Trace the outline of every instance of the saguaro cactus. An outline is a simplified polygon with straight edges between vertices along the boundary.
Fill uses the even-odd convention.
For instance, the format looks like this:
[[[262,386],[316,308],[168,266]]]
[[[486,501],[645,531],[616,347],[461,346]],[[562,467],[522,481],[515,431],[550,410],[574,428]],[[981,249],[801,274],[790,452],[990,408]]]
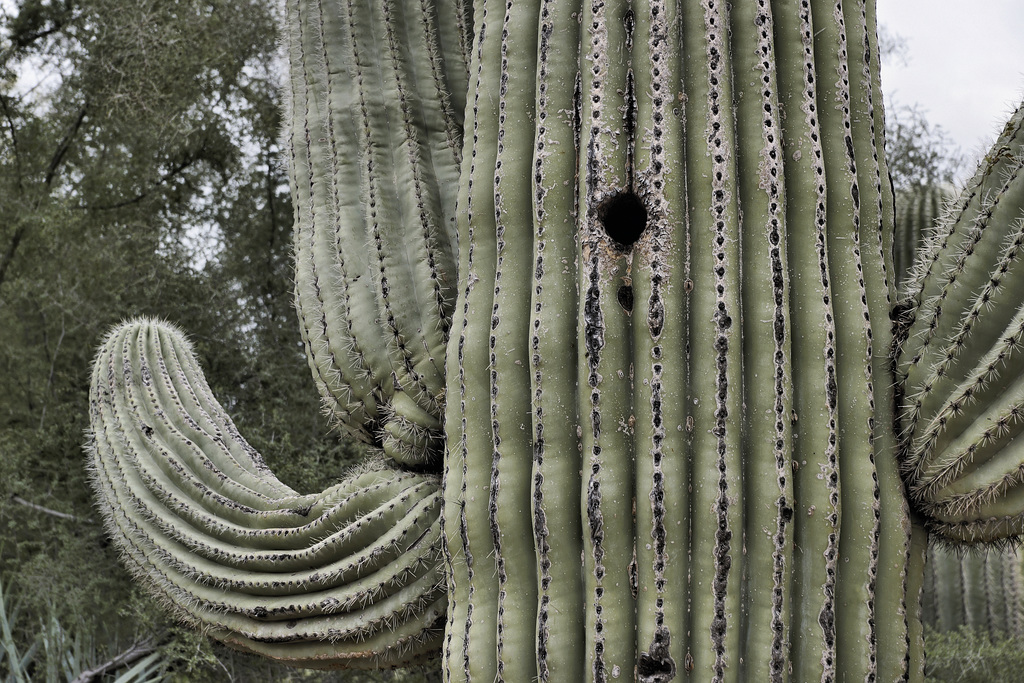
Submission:
[[[896,391],[889,351],[913,346],[927,320],[939,318],[930,266],[921,265],[893,347],[893,207],[884,164],[874,5],[872,1],[477,0],[472,8],[407,0],[289,1],[288,10],[298,307],[311,368],[330,412],[356,436],[379,448],[389,461],[319,495],[299,497],[274,479],[212,400],[179,333],[151,322],[133,323],[112,333],[95,369],[93,443],[96,485],[130,565],[179,611],[231,643],[305,664],[402,663],[426,656],[436,641],[440,549],[447,603],[441,658],[447,680],[895,680],[920,678],[923,659],[917,597],[924,575],[925,523],[963,541],[1017,534],[1016,522],[987,523],[977,514],[1019,515],[1011,474],[979,483],[960,464],[933,477],[932,432],[919,433],[932,385],[917,389],[925,355],[899,366],[913,390]],[[928,251],[931,261],[960,275],[961,226],[955,221]],[[972,190],[987,198],[985,184],[1005,160],[999,151]],[[923,516],[913,525],[896,455]]]
[[[954,197],[953,189],[942,185],[927,185],[896,193],[895,237],[893,258],[898,285],[902,286],[910,276],[917,251],[928,239],[945,207]]]
[[[964,626],[980,631],[1021,637],[1024,633],[1024,608],[1022,604],[1021,559],[1017,552],[1007,549],[965,554],[953,552],[939,544],[932,544],[929,548],[922,594],[922,619],[925,625],[939,631],[952,631]]]

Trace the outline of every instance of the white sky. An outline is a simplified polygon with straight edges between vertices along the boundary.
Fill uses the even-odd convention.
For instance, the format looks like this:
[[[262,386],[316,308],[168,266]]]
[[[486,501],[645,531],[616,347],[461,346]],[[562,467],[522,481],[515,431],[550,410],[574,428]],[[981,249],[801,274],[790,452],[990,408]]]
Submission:
[[[900,105],[919,104],[928,121],[942,126],[963,152],[973,156],[991,143],[1024,95],[1024,0],[877,0],[879,24],[905,39],[907,46],[907,65],[892,60],[882,65],[882,85],[888,99],[893,98]]]

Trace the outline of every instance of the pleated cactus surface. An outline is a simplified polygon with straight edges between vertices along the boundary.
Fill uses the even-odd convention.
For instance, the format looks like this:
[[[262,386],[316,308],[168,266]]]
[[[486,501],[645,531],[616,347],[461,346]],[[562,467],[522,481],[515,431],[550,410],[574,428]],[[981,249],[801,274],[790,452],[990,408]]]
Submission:
[[[901,444],[900,457],[912,502],[927,518],[930,529],[952,543],[996,542],[1018,536],[1024,524],[1024,501],[1020,484],[1024,481],[1024,457],[1018,436],[1021,430],[1024,401],[1021,384],[1024,329],[1024,264],[1022,260],[1024,245],[1024,163],[1024,112],[1021,108],[1011,119],[977,172],[916,258],[906,296],[897,312],[901,326],[897,338]]]
[[[476,2],[459,211],[459,284],[448,353],[444,497],[450,604],[443,663],[448,680],[741,681],[895,680],[920,674],[919,626],[907,603],[911,528],[896,465],[892,384],[886,359],[890,335],[892,202],[885,178],[873,2]],[[920,571],[923,544],[912,553]]]
[[[954,195],[952,188],[939,184],[920,186],[897,192],[895,199],[895,234],[893,258],[898,287],[902,287],[911,275],[915,256],[928,241],[937,224]]]
[[[955,552],[938,543],[929,545],[921,602],[923,624],[939,632],[954,631],[965,626],[980,632],[1018,637],[1024,636],[1024,606],[1022,592],[1021,558],[1017,551],[1010,549],[992,549],[964,554]]]
[[[913,269],[907,297],[895,307],[893,204],[885,164],[873,0],[477,0],[472,4],[410,0],[290,0],[286,5],[297,307],[311,370],[328,412],[347,432],[379,451],[375,462],[321,493],[300,496],[270,474],[215,401],[182,334],[162,323],[137,320],[110,334],[93,369],[93,482],[128,566],[182,617],[231,644],[305,666],[395,666],[440,655],[447,681],[751,681],[922,680],[920,605],[928,527],[955,543],[1004,540],[1020,532],[1019,379],[1021,206],[1019,113]]]

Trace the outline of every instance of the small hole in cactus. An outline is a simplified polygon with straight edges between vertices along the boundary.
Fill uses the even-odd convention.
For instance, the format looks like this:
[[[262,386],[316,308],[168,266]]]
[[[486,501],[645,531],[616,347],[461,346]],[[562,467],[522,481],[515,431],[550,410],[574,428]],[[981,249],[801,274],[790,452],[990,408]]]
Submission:
[[[617,300],[626,312],[632,312],[633,308],[633,290],[631,286],[627,285],[622,285],[617,291]]]
[[[623,192],[607,199],[598,208],[598,217],[609,237],[623,247],[629,247],[638,240],[646,227],[648,217],[646,209],[638,197],[633,192]]]

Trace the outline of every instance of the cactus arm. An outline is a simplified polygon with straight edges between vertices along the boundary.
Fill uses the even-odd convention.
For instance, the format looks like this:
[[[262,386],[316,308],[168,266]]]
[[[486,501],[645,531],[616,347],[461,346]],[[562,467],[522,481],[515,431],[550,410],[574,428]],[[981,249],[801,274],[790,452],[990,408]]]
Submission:
[[[276,479],[238,432],[211,393],[186,340],[171,326],[144,320],[122,325],[106,339],[94,369],[91,454],[94,487],[108,515],[108,526],[132,571],[182,619],[237,647],[308,666],[395,666],[431,657],[440,641],[439,621],[447,608],[440,561],[442,501],[436,476],[401,471],[379,463],[318,494],[299,495]],[[440,401],[443,397],[443,357],[455,275],[454,220],[462,119],[446,93],[465,89],[459,22],[464,19],[460,5],[435,8],[426,2],[293,2],[287,4],[286,42],[290,61],[292,181],[296,210],[297,309],[310,364],[329,411],[355,436],[380,447],[398,463],[431,464],[441,449]]]
[[[208,630],[214,636],[249,649],[273,651],[285,660],[361,666],[392,665],[424,657],[440,638],[437,621],[444,604],[437,558],[440,500],[434,478],[382,469],[367,470],[317,495],[299,496],[279,482],[241,437],[211,396],[187,342],[177,330],[161,323],[138,321],[117,328],[104,343],[94,367],[92,395],[92,476],[110,531],[136,576],[184,620]]]
[[[458,22],[455,6],[436,8],[420,2],[289,4],[292,81],[293,192],[296,198],[296,299],[311,365],[328,408],[361,439],[381,446],[399,462],[422,465],[440,452],[440,398],[443,388],[443,359],[455,277],[454,194],[457,185],[461,114],[454,113],[448,92],[465,89],[461,52],[452,55],[451,26]]]
[[[1024,330],[1019,293],[1024,282],[1020,259],[1024,237],[1019,207],[1024,206],[1024,176],[1021,158],[1024,142],[1024,107],[1015,114],[973,178],[922,251],[908,293],[904,323],[899,335],[897,376],[902,382],[900,457],[912,501],[928,519],[932,529],[956,543],[989,541],[1019,534],[1024,525],[1024,498],[1019,491],[1021,459],[1013,438],[1020,430],[1018,415],[1024,405],[1024,385],[1017,379],[1021,371],[1020,340]]]
[[[576,297],[565,294],[577,289],[578,197],[576,184],[563,181],[575,176],[579,146],[579,42],[580,24],[574,3],[542,0],[539,32],[536,131],[533,183],[536,233],[533,250],[535,278],[531,293],[530,356],[533,426],[532,514],[538,566],[537,649],[538,679],[548,682],[552,671],[565,680],[586,680],[582,659],[576,649],[584,639],[584,585],[579,559],[583,554],[583,528],[580,514],[582,457],[580,450],[577,374]]]
[[[323,6],[292,2],[287,7],[286,37],[291,63],[291,94],[288,117],[293,121],[291,179],[295,211],[296,306],[309,362],[327,410],[338,417],[349,433],[370,444],[376,440],[386,394],[392,393],[390,364],[384,351],[383,335],[377,326],[356,326],[355,320],[376,319],[376,301],[364,246],[367,240],[360,195],[344,190],[360,186],[359,156],[339,153],[339,142],[357,139],[356,116],[333,116],[323,101],[358,102],[359,74],[354,78],[333,78],[331,69],[317,67],[328,63]],[[335,30],[335,54],[351,48],[345,30]],[[350,226],[348,230],[315,229],[336,222]]]

